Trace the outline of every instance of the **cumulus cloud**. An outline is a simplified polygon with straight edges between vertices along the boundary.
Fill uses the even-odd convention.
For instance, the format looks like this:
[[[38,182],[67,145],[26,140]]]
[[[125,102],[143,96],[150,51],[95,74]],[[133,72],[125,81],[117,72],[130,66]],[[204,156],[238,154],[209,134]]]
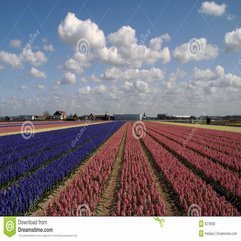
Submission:
[[[209,69],[207,69],[203,70],[196,67],[195,67],[193,71],[193,76],[194,80],[199,80],[197,81],[202,80],[211,79],[215,77],[215,73]]]
[[[164,73],[161,69],[152,67],[153,68],[147,69],[124,69],[113,67],[108,69],[101,75],[101,79],[106,80],[114,80],[112,81],[119,80],[125,80],[129,81],[137,79],[140,79],[146,81],[159,81],[163,79],[164,77]]]
[[[36,85],[36,88],[40,90],[46,89],[45,88],[45,86],[41,84],[37,84],[39,85]]]
[[[179,80],[185,77],[186,73],[180,69],[178,67],[177,70],[169,75],[169,78],[165,81],[164,85],[169,89],[173,87],[174,86],[175,86],[177,80]]]
[[[220,17],[218,16],[222,16],[225,12],[227,7],[226,4],[222,3],[224,4],[217,4],[216,2],[212,1],[213,2],[207,1],[203,2],[202,3],[202,4],[199,10],[199,12],[205,14]]]
[[[106,93],[107,91],[108,90],[106,86],[102,84],[99,85],[91,88],[89,85],[78,89],[78,93],[82,95],[93,95],[98,94],[102,95]]]
[[[46,78],[46,74],[43,72],[33,67],[32,67],[30,71],[30,73],[33,77],[40,78]]]
[[[91,87],[89,86],[85,86],[87,87],[83,87],[78,90],[79,93],[85,95],[85,94],[89,95],[91,92]]]
[[[224,39],[226,46],[226,50],[228,51],[232,51],[237,52],[241,51],[241,28],[239,28],[231,32],[226,33],[225,35],[225,39]]]
[[[21,40],[17,39],[13,39],[15,40],[10,40],[9,46],[15,48],[20,48],[22,43]]]
[[[22,67],[22,64],[20,60],[18,55],[11,53],[9,53],[5,51],[0,51],[0,62],[2,62],[4,64],[9,65],[14,68],[17,68],[18,69]]]
[[[141,93],[148,93],[149,89],[148,83],[139,79],[138,79],[135,84],[136,87],[138,92]]]
[[[90,45],[91,50],[92,49],[105,47],[105,37],[103,31],[99,29],[99,27],[93,22],[89,19],[83,21],[77,18],[74,13],[69,12],[65,18],[58,27],[58,33],[61,39],[66,42],[70,44],[71,46],[75,48],[77,44],[80,39],[87,39]]]
[[[39,66],[47,62],[48,59],[47,58],[43,52],[39,51],[34,52],[33,53],[32,48],[25,48],[27,49],[23,49],[22,53],[20,54],[19,59],[22,61],[27,62],[35,66]]]
[[[53,52],[54,50],[53,44],[44,44],[43,46],[43,50],[46,51]]]
[[[20,54],[9,53],[9,52],[4,51],[0,51],[0,63],[2,63],[6,65],[10,65],[11,67],[19,69],[23,67],[23,63],[25,62],[29,63],[34,66],[39,66],[47,62],[47,58],[44,53],[40,51],[34,52],[33,53],[32,48],[24,48]]]
[[[123,26],[115,32],[110,33],[109,35],[105,36],[103,31],[93,22],[89,19],[85,20],[80,20],[72,13],[68,13],[65,18],[58,27],[59,38],[71,45],[76,52],[79,52],[93,62],[96,61],[105,64],[116,66],[121,66],[133,68],[133,67],[138,68],[146,64],[153,64],[159,62],[164,64],[170,62],[171,58],[171,54],[168,47],[163,47],[164,42],[170,41],[170,37],[167,33],[152,39],[146,45],[144,41],[139,44],[136,35],[136,30],[129,26]],[[72,71],[75,73],[82,73],[84,68],[90,67],[89,63],[85,66],[77,68],[78,63],[73,56],[66,64],[67,69]],[[80,61],[80,65],[83,65],[83,61]],[[72,67],[75,70],[71,70]]]
[[[91,56],[89,55],[85,55],[78,52],[76,52],[73,57],[67,60],[66,61],[64,65],[64,70],[68,72],[72,72],[76,74],[79,74],[83,72],[83,70],[91,65]]]
[[[187,43],[185,43],[175,48],[173,52],[173,56],[175,60],[181,63],[186,63],[190,61],[196,61],[212,59],[216,58],[218,56],[219,50],[217,46],[212,44],[209,44],[205,38],[201,38],[197,39],[192,39]]]
[[[68,72],[66,73],[65,73],[61,82],[61,84],[75,84],[76,82],[76,75],[74,73]]]
[[[160,51],[161,49],[162,44],[165,42],[167,42],[171,40],[171,38],[169,34],[167,33],[159,37],[154,38],[150,40],[150,48],[153,50]]]
[[[241,77],[230,73],[225,73],[225,71],[223,67],[221,66],[216,66],[215,71],[208,69],[203,70],[196,67],[193,71],[193,81],[196,82],[200,82],[207,87],[218,87],[223,88],[227,87],[236,88],[241,88]]]
[[[139,45],[136,36],[136,30],[129,26],[123,26],[117,31],[108,35],[108,39],[112,46],[108,48],[106,47],[100,50],[99,51],[99,58],[107,64],[128,66],[131,67],[140,67],[145,64],[153,64],[159,61],[165,64],[166,63],[170,62],[171,55],[168,47],[161,48],[163,43],[170,40],[170,36],[167,34],[155,38],[150,40],[149,47],[148,47],[143,43]]]

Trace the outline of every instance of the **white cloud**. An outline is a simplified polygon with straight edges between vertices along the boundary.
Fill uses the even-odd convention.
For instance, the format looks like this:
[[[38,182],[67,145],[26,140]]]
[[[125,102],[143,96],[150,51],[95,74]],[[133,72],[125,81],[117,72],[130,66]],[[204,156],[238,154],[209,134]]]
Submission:
[[[167,34],[162,35],[162,36],[151,39],[149,44],[150,48],[143,44],[137,44],[136,31],[129,26],[123,26],[116,32],[112,33],[107,37],[109,41],[113,46],[106,48],[108,47],[103,48],[98,51],[98,57],[104,62],[108,64],[115,65],[120,65],[130,67],[140,67],[145,64],[153,64],[157,62],[166,63],[170,62],[171,58],[171,54],[170,53],[169,48],[166,47],[162,49],[162,44],[166,41],[170,41],[170,36]]]
[[[227,87],[236,88],[241,88],[241,77],[230,73],[225,73],[224,67],[220,66],[216,66],[215,70],[213,71],[209,69],[207,69],[203,70],[196,67],[193,71],[193,84],[196,85],[200,85],[208,87],[206,88],[216,87],[223,88]]]
[[[138,92],[141,93],[147,93],[149,91],[149,87],[147,82],[143,81],[138,79],[135,84],[136,87]]]
[[[21,61],[24,61],[29,63],[35,66],[39,66],[47,62],[48,59],[47,58],[44,53],[40,51],[34,52],[33,52],[31,48],[25,48],[27,49],[23,49],[23,50],[19,57]]]
[[[225,39],[226,49],[228,51],[232,51],[237,52],[241,51],[241,28],[239,28],[231,32],[229,32],[225,34],[225,38],[224,41]]]
[[[44,53],[40,51],[34,52],[32,51],[31,47],[29,48],[24,48],[20,54],[19,55],[12,53],[11,53],[4,51],[0,51],[0,63],[2,62],[3,64],[13,66],[11,67],[19,69],[23,67],[23,62],[25,62],[29,63],[34,66],[38,66],[43,64],[47,62],[47,58]]]
[[[202,38],[198,39],[192,39],[187,43],[185,43],[175,48],[173,52],[173,56],[175,60],[181,63],[186,63],[190,61],[196,61],[212,59],[216,58],[218,56],[219,50],[217,46],[212,44],[209,44],[205,38]]]
[[[170,62],[171,58],[170,48],[161,46],[166,42],[170,41],[170,37],[167,33],[152,39],[146,44],[142,41],[140,45],[136,36],[136,30],[129,26],[124,26],[115,32],[110,33],[106,38],[103,31],[93,22],[89,19],[85,20],[80,20],[72,13],[68,13],[64,20],[60,24],[58,27],[58,32],[61,40],[65,41],[73,47],[75,51],[74,56],[65,61],[64,68],[65,72],[72,72],[76,74],[80,74],[94,62],[100,62],[98,63],[114,66],[133,68],[139,68],[144,65],[151,65],[155,63],[162,63],[164,64]],[[106,44],[106,39],[108,42],[108,47]],[[84,41],[82,46],[80,41]],[[80,54],[77,59],[76,54]]]
[[[36,85],[36,88],[40,90],[46,89],[45,88],[45,86],[41,84],[37,84],[39,85]]]
[[[132,28],[129,26],[122,26],[117,32],[111,33],[108,37],[108,39],[112,45],[118,47],[122,48],[123,46],[123,50],[122,50],[124,53],[126,46],[128,49],[131,45],[135,45],[137,43],[137,39],[135,35],[136,33],[136,31]]]
[[[68,72],[72,72],[76,74],[79,74],[83,72],[83,70],[91,65],[90,60],[91,62],[91,56],[89,55],[80,54],[79,52],[76,52],[73,57],[67,60],[64,65],[64,69]]]
[[[124,91],[130,92],[132,89],[134,85],[132,82],[126,81],[125,80],[124,85],[123,87]]]
[[[13,39],[15,40],[10,40],[9,46],[15,48],[20,48],[22,43],[21,40],[17,39]]]
[[[0,63],[1,61],[4,65],[5,64],[12,66],[14,68],[18,68],[18,69],[22,67],[22,64],[18,56],[18,55],[10,53],[4,51],[0,51]]]
[[[106,80],[114,80],[112,81],[120,80],[125,80],[129,81],[139,79],[146,81],[159,81],[163,79],[164,78],[164,74],[162,70],[161,69],[152,67],[153,68],[147,69],[122,69],[114,67],[108,69],[101,75],[101,79]]]
[[[225,12],[227,7],[225,3],[218,5],[220,4],[215,3],[214,1],[210,2],[211,1],[204,1],[206,2],[202,2],[202,4],[199,10],[200,13],[203,13],[208,15],[217,16],[217,17],[222,16]]]
[[[97,86],[91,88],[89,85],[78,89],[78,93],[82,95],[90,95],[101,94],[101,95],[106,93],[107,91],[107,87],[105,85],[101,84]]]
[[[207,69],[203,70],[196,67],[195,67],[193,71],[193,76],[194,80],[199,80],[197,81],[202,80],[211,79],[215,77],[215,73],[209,69]]]
[[[85,86],[87,87],[83,87],[78,90],[79,93],[85,95],[85,94],[89,95],[91,92],[91,87],[89,86]]]
[[[75,14],[69,12],[65,18],[58,27],[58,33],[61,39],[66,42],[70,44],[72,47],[76,48],[77,42],[81,39],[85,39],[89,42],[91,50],[92,49],[96,49],[105,47],[105,37],[103,31],[99,29],[99,27],[93,22],[89,19],[83,21],[79,19],[75,16]]]
[[[65,73],[61,82],[61,84],[75,84],[76,82],[76,77],[74,73],[66,72],[68,73]]]
[[[46,78],[46,74],[43,72],[33,67],[32,67],[30,71],[30,73],[33,77],[40,78]]]
[[[94,93],[100,94],[104,94],[107,90],[106,85],[105,87],[102,83],[101,85],[95,87],[94,89]]]
[[[46,51],[53,52],[54,50],[53,44],[44,44],[43,46],[43,50]]]
[[[169,34],[167,33],[159,37],[154,38],[150,40],[150,48],[153,50],[160,51],[161,49],[162,44],[165,42],[167,42],[171,40],[171,38]]]
[[[177,80],[179,80],[185,77],[186,73],[180,69],[178,67],[177,70],[175,72],[171,73],[169,77],[164,84],[165,84],[165,86],[169,89],[173,87],[174,86],[175,86]]]

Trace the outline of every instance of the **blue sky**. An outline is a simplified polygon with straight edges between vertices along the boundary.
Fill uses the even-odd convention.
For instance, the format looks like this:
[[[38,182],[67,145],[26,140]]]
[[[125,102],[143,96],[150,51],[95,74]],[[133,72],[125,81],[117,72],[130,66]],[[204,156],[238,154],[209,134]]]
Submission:
[[[57,109],[65,110],[69,113],[87,114],[91,112],[98,113],[109,112],[144,113],[154,115],[158,113],[179,114],[193,114],[197,115],[206,114],[240,114],[239,104],[241,95],[241,36],[240,17],[241,1],[180,1],[176,0],[170,1],[145,0],[141,1],[71,1],[45,1],[44,4],[38,1],[11,1],[1,1],[0,27],[0,115],[31,114],[40,114],[46,110],[53,112]],[[28,46],[27,53],[23,51]],[[84,49],[79,48],[84,44]]]

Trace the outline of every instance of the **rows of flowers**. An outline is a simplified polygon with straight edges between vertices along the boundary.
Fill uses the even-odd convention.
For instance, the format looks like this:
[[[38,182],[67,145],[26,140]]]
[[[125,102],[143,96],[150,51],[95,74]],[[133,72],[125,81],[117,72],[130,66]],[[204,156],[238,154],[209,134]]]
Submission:
[[[106,126],[105,130],[102,129],[103,134],[86,143],[70,152],[66,155],[60,157],[32,173],[19,180],[6,188],[0,190],[0,216],[13,215],[22,215],[27,211],[40,200],[43,198],[45,193],[53,189],[53,187],[58,186],[65,177],[66,177],[75,169],[80,165],[82,161],[96,149],[109,137],[117,130],[123,125],[123,122],[110,122],[112,123],[102,124]],[[101,124],[96,126],[97,129],[92,130],[94,136],[96,130],[101,127]]]
[[[38,146],[36,144],[35,149],[37,155],[26,157],[16,162],[15,161],[4,168],[5,167],[1,168],[0,173],[0,187],[2,187],[10,182],[11,183],[21,177],[35,171],[39,168],[43,168],[43,167],[61,156],[65,155],[73,149],[72,144],[73,138],[79,134],[77,133],[82,133],[78,142],[75,148],[82,145],[87,142],[89,142],[97,136],[102,135],[108,130],[108,126],[103,124],[97,125],[90,126],[85,129],[81,129],[84,127],[74,128],[68,132],[64,131],[65,135],[62,134],[62,130],[59,131],[59,136],[54,133],[54,137],[52,140],[51,136],[52,132],[48,134],[51,139],[51,142],[47,142],[44,149],[38,149]]]
[[[119,147],[126,129],[125,125],[120,128],[102,148],[90,159],[88,163],[81,172],[76,175],[66,187],[58,196],[53,198],[49,203],[47,208],[44,212],[43,215],[60,216],[73,216],[78,215],[78,207],[81,205],[87,205],[91,213],[93,214],[101,197],[101,195],[105,187],[106,182],[109,177],[114,163],[116,158]]]
[[[188,215],[189,209],[191,205],[196,204],[200,207],[200,211],[199,215],[208,216],[227,216],[240,215],[236,208],[231,205],[232,204],[226,202],[224,197],[222,197],[216,193],[214,189],[209,185],[206,184],[202,179],[197,176],[189,169],[184,165],[178,161],[179,160],[169,152],[153,139],[147,135],[143,138],[143,142],[150,152],[158,169],[165,177],[167,181],[173,189],[177,197],[177,201],[183,209],[183,215]]]
[[[190,141],[186,141],[187,140],[187,136],[186,134],[182,134],[177,130],[175,130],[175,133],[168,131],[162,129],[156,128],[152,126],[151,129],[161,133],[164,136],[180,144],[184,144],[186,142],[186,143],[185,147],[201,154],[207,157],[207,158],[215,160],[224,165],[240,173],[241,169],[241,161],[240,163],[241,155],[240,156],[241,152],[240,150],[239,152],[233,148],[231,152],[233,154],[227,154],[223,152],[220,148],[224,149],[226,148],[222,146],[226,144],[223,141],[223,145],[213,144],[208,144],[210,143],[204,141],[198,140],[195,136],[190,139]]]
[[[154,137],[161,143],[165,144],[169,149],[176,153],[183,158],[190,164],[202,173],[209,179],[218,184],[228,193],[232,194],[241,199],[241,180],[238,175],[232,172],[228,169],[218,164],[199,154],[190,149],[185,148],[183,145],[176,142],[162,135],[161,135],[150,129],[148,129],[148,133],[149,133]]]
[[[129,123],[128,127],[125,146],[124,152],[123,163],[123,167],[121,171],[120,182],[120,186],[119,190],[117,194],[116,215],[125,216],[135,216],[152,215],[162,216],[167,214],[164,203],[159,193],[155,182],[151,174],[150,169],[147,163],[148,161],[137,139],[133,135],[131,125]]]

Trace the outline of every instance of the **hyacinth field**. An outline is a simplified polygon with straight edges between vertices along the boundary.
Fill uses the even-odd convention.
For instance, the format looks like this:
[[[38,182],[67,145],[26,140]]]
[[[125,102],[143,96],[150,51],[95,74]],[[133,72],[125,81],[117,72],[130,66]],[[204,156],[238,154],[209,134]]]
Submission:
[[[5,135],[0,137],[0,216],[15,215],[70,216],[190,216],[241,216],[241,133],[214,130],[147,121],[142,122],[120,121],[114,121],[85,126],[81,126],[36,133],[30,138],[23,138],[23,134]],[[3,125],[1,129],[9,127]]]

